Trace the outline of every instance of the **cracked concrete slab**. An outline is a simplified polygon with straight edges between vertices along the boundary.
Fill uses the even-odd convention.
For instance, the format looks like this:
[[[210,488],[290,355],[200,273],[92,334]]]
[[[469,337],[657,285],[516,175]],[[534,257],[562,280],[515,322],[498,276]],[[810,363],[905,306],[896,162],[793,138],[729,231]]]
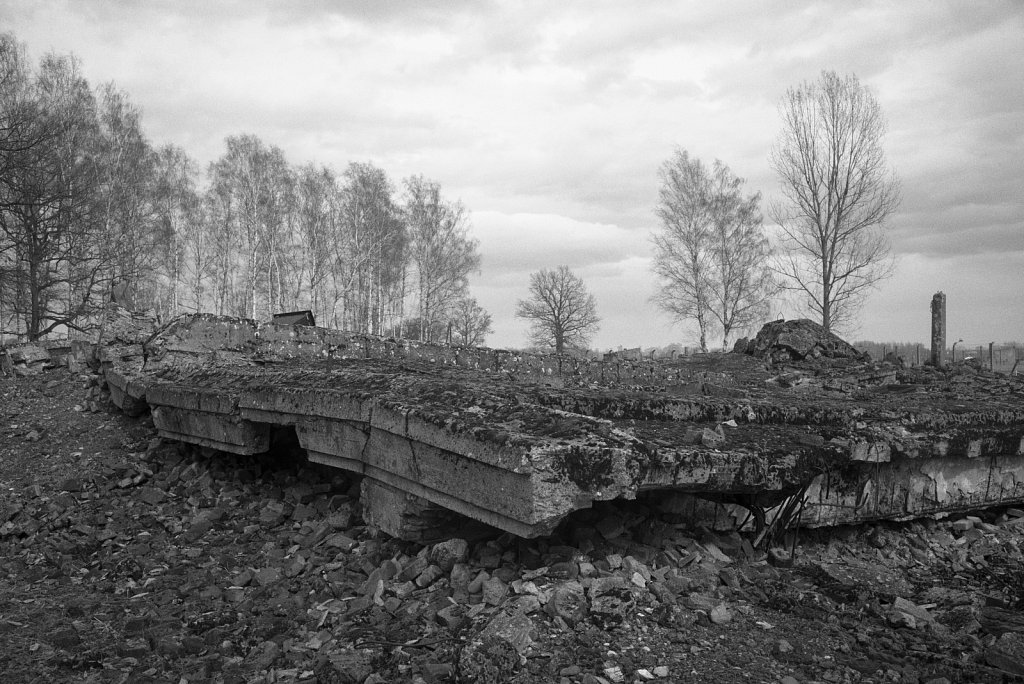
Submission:
[[[547,533],[570,513],[599,500],[636,497],[642,491],[663,489],[689,493],[755,513],[755,524],[764,525],[794,510],[792,497],[800,497],[801,524],[828,525],[884,518],[897,519],[1024,501],[1024,382],[973,368],[907,368],[873,362],[835,340],[818,337],[807,327],[773,324],[777,342],[749,341],[739,352],[657,361],[597,361],[418,343],[302,326],[286,326],[201,314],[177,318],[139,345],[106,348],[101,354],[114,401],[131,413],[147,404],[162,435],[242,454],[268,449],[270,431],[291,426],[312,460],[365,474],[385,507],[411,496],[525,537]],[[369,513],[396,535],[404,514],[382,510]]]

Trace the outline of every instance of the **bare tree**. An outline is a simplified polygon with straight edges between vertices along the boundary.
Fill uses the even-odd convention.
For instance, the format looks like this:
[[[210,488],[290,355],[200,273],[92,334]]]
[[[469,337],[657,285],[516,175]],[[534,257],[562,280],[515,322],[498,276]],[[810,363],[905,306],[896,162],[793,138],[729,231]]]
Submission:
[[[311,164],[298,170],[287,163],[281,150],[252,135],[228,136],[224,153],[208,169],[202,191],[194,164],[182,150],[169,146],[155,150],[143,132],[141,112],[112,83],[93,91],[72,56],[49,55],[34,66],[13,36],[0,32],[0,334],[9,330],[35,338],[56,332],[94,327],[112,280],[128,279],[135,300],[171,316],[183,308],[257,317],[274,310],[307,305],[333,326],[377,333],[401,331],[409,301],[417,304],[421,334],[435,339],[447,329],[476,344],[490,328],[489,316],[467,297],[467,275],[480,267],[476,241],[468,236],[468,212],[460,203],[443,200],[437,184],[416,176],[408,181],[409,201],[399,208],[386,172],[370,163],[353,163],[341,174]],[[455,329],[455,313],[465,314],[461,331]]]
[[[588,292],[582,279],[571,272],[568,266],[562,265],[554,269],[543,269],[530,275],[529,299],[519,300],[517,304],[516,316],[531,322],[530,339],[535,345],[553,347],[555,352],[561,354],[567,346],[585,347],[598,328],[600,320],[596,312],[596,303],[593,295]]]
[[[239,244],[236,200],[227,181],[214,172],[215,166],[211,165],[208,175],[211,181],[202,201],[202,229],[196,237],[195,243],[197,250],[201,244],[209,250],[208,264],[212,282],[211,292],[214,312],[221,315],[230,313],[244,316],[244,311],[235,306],[236,282],[238,278]],[[202,298],[203,282],[196,276],[192,281],[195,300],[199,302]]]
[[[651,236],[655,248],[654,271],[663,283],[653,298],[656,304],[677,320],[694,319],[697,325],[701,350],[706,352],[712,295],[711,290],[710,226],[712,220],[709,181],[706,170],[700,160],[690,158],[685,150],[677,150],[673,158],[663,164],[660,170],[661,182],[659,207],[657,213],[662,223],[662,232]]]
[[[465,210],[461,203],[445,201],[441,196],[439,184],[425,179],[420,175],[405,180],[407,195],[404,210],[410,237],[410,256],[415,267],[417,312],[420,321],[421,341],[432,341],[438,326],[468,287],[468,277],[471,272],[479,269],[480,259],[477,249],[477,241],[468,237],[468,223]]]
[[[769,249],[759,208],[760,194],[742,196],[743,180],[737,177],[718,159],[711,170],[680,148],[661,168],[660,202],[657,211],[663,227],[651,236],[655,249],[654,270],[661,280],[661,287],[653,298],[656,304],[679,321],[694,320],[697,324],[701,351],[708,351],[708,337],[714,327],[721,331],[723,347],[727,347],[731,335],[756,323],[766,315],[769,302],[776,290],[767,261]]]
[[[0,153],[0,251],[12,256],[10,270],[0,275],[15,286],[7,304],[32,340],[61,327],[83,330],[83,320],[98,308],[98,294],[108,282],[100,255],[100,241],[97,226],[99,164],[94,152],[98,135],[95,100],[74,59],[50,54],[42,59],[36,72],[30,72],[21,50],[7,46],[0,50],[8,53],[0,100],[3,147]]]
[[[300,270],[298,282],[309,298],[310,308],[320,321],[328,321],[330,311],[327,302],[326,286],[332,273],[334,245],[338,243],[338,199],[339,191],[335,174],[330,168],[308,164],[299,169],[297,175],[296,198],[297,228],[300,247]]]
[[[155,205],[156,177],[156,156],[142,130],[139,110],[111,83],[99,88],[98,111],[99,133],[98,137],[99,199],[97,218],[100,222],[102,259],[111,279],[126,282],[137,306],[142,309],[160,305],[156,273],[158,266],[159,240],[166,236],[158,229],[159,219]]]
[[[196,169],[193,161],[182,148],[167,144],[155,152],[155,171],[154,206],[157,222],[156,237],[159,283],[156,287],[158,309],[172,315],[178,312],[187,294],[192,294],[194,311],[201,311],[203,284],[210,270],[196,184]]]
[[[881,146],[887,126],[877,100],[854,75],[842,77],[828,70],[815,82],[789,89],[782,101],[783,130],[771,154],[771,163],[781,179],[784,201],[772,206],[771,214],[782,230],[782,243],[777,268],[788,289],[803,294],[808,310],[821,318],[822,325],[827,331],[852,321],[872,286],[892,273],[893,267],[889,244],[883,230],[886,220],[900,202],[900,184],[894,172],[889,169]]]
[[[228,136],[226,140],[227,149],[223,156],[211,165],[212,189],[223,208],[233,207],[233,212],[223,214],[224,219],[236,221],[233,232],[240,239],[244,252],[245,292],[240,294],[245,307],[236,308],[237,313],[245,313],[253,318],[271,311],[277,302],[276,294],[280,288],[281,250],[283,246],[282,227],[288,207],[291,184],[291,173],[280,148],[273,146],[268,147],[257,137],[252,135]]]
[[[454,306],[452,317],[454,341],[467,346],[480,346],[484,344],[487,335],[493,332],[491,315],[478,304],[476,298],[462,297]]]
[[[38,129],[33,130],[33,115],[36,109],[30,95],[28,62],[24,47],[8,34],[0,33],[0,341],[6,332],[20,332],[21,317],[19,312],[24,310],[25,278],[26,273],[22,256],[24,246],[19,243],[20,231],[12,223],[10,213],[19,203],[19,193],[11,181],[27,151],[46,142]]]
[[[351,163],[343,174],[339,219],[343,236],[336,263],[340,269],[335,280],[339,284],[345,309],[342,318],[352,330],[377,334],[384,331],[389,320],[400,320],[407,258],[408,234],[393,196],[393,187],[384,170],[369,163]]]

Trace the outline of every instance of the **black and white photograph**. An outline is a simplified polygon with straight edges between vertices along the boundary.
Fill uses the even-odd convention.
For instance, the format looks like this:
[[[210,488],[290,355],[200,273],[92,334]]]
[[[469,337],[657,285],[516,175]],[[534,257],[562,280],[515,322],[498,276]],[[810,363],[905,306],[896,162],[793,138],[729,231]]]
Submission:
[[[958,684],[1024,681],[1024,3],[1010,0],[643,2],[507,0],[0,0],[0,681],[14,684],[527,683],[581,684],[706,683]]]

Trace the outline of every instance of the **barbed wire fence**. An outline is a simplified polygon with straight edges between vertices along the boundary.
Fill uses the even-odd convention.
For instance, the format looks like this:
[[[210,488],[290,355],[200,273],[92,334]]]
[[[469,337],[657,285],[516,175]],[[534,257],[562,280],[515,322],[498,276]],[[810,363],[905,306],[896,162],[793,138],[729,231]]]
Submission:
[[[946,349],[946,362],[953,364],[974,361],[986,368],[997,372],[1010,373],[1014,371],[1024,373],[1024,343],[967,342],[957,340]],[[922,343],[879,343],[862,341],[853,344],[858,350],[869,352],[872,358],[879,361],[894,356],[902,359],[907,366],[918,366],[928,362],[930,355],[930,347]]]

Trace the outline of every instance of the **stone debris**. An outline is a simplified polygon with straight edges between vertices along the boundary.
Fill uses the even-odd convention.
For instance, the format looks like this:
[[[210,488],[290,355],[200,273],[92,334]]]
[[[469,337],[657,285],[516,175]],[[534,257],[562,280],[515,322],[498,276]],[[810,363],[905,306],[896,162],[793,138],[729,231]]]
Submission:
[[[445,538],[413,541],[391,538],[366,519],[365,477],[308,462],[294,445],[277,443],[266,454],[238,455],[156,439],[101,462],[69,455],[75,469],[50,482],[11,486],[0,503],[0,668],[25,653],[46,664],[56,681],[104,671],[111,681],[205,681],[232,682],[548,681],[556,672],[561,684],[625,681],[729,681],[754,671],[770,681],[891,682],[992,681],[1020,675],[1024,564],[1021,550],[1024,510],[1007,506],[954,518],[805,532],[795,552],[786,533],[763,549],[751,545],[752,535],[692,524],[678,500],[661,493],[638,491],[636,501],[598,501],[534,540],[464,524]],[[82,414],[106,410],[107,389],[97,376],[80,377]],[[47,443],[49,428],[12,419],[3,425],[21,446]],[[20,636],[38,615],[60,615],[60,626],[29,642]],[[743,438],[717,414],[707,429],[730,443]],[[935,375],[939,395],[964,393],[969,383],[948,383]],[[788,631],[801,620],[817,626],[799,638]],[[883,449],[867,447],[874,467],[886,463]],[[63,385],[38,382],[40,393],[60,394]],[[733,420],[743,426],[755,408],[745,405]],[[830,443],[821,435],[809,435],[811,448]],[[825,385],[820,375],[809,376],[804,388]],[[989,446],[961,445],[983,457]]]
[[[741,339],[736,342],[733,351],[737,353],[743,353],[765,359],[774,364],[792,361],[815,360],[823,357],[835,359],[852,359],[862,361],[870,360],[869,356],[857,350],[851,345],[832,333],[826,331],[819,323],[806,319],[781,320],[765,324],[753,340]]]
[[[736,532],[721,534],[682,525],[654,499],[609,503],[577,516],[552,536],[526,541],[507,534],[420,544],[378,535],[359,518],[359,488],[353,477],[273,453],[250,458],[155,441],[131,459],[80,472],[47,490],[34,485],[13,493],[0,509],[0,576],[18,584],[19,597],[69,582],[96,588],[99,598],[67,607],[72,622],[48,636],[35,650],[56,662],[94,660],[132,680],[176,662],[187,681],[468,682],[533,681],[554,671],[561,683],[675,681],[692,675],[688,662],[744,627],[781,633],[773,640],[731,647],[723,666],[743,668],[742,653],[760,654],[777,665],[776,682],[798,671],[797,681],[939,681],[983,681],[994,673],[1019,676],[1024,623],[1010,606],[1020,606],[1024,560],[1019,547],[1021,510],[845,532],[800,549],[793,568],[774,568]],[[843,648],[825,655],[786,635],[780,623],[797,617],[819,620]],[[942,652],[974,653],[969,659],[943,659]],[[552,643],[576,644],[559,653],[553,657]],[[1007,608],[983,604],[981,593]],[[18,621],[17,607],[3,618]]]
[[[4,347],[0,347],[0,374],[21,376],[37,375],[44,370],[52,366],[50,353],[43,346],[34,344],[23,344]]]
[[[501,611],[490,618],[482,630],[460,650],[458,663],[460,675],[465,681],[478,682],[482,684],[501,684],[509,680],[511,675],[521,668],[522,658],[535,641],[536,631],[532,620],[521,608],[513,607],[510,612]]]
[[[742,525],[759,533],[754,545],[765,547],[786,527],[832,525],[881,519],[901,519],[1024,501],[1024,381],[964,366],[947,371],[875,362],[808,320],[769,322],[738,354],[702,355],[661,364],[638,360],[623,376],[622,360],[585,362],[415,343],[302,326],[283,326],[201,314],[179,317],[137,344],[149,328],[135,319],[100,355],[112,400],[129,415],[150,411],[161,436],[239,454],[262,453],[287,430],[314,462],[363,474],[363,518],[370,526],[406,540],[424,541],[459,535],[467,517],[525,538],[548,534],[572,512],[612,498],[631,499],[643,490],[666,489],[697,495],[691,512],[716,529]],[[622,521],[610,520],[598,530],[607,541],[621,534]]]
[[[103,323],[100,332],[100,345],[118,344],[123,345],[141,345],[147,342],[158,328],[158,321],[155,311],[136,312],[114,301],[110,301],[105,311]]]
[[[988,664],[1009,675],[1016,677],[1024,677],[1024,635],[1019,632],[1007,632],[999,637],[985,652],[985,659]]]

